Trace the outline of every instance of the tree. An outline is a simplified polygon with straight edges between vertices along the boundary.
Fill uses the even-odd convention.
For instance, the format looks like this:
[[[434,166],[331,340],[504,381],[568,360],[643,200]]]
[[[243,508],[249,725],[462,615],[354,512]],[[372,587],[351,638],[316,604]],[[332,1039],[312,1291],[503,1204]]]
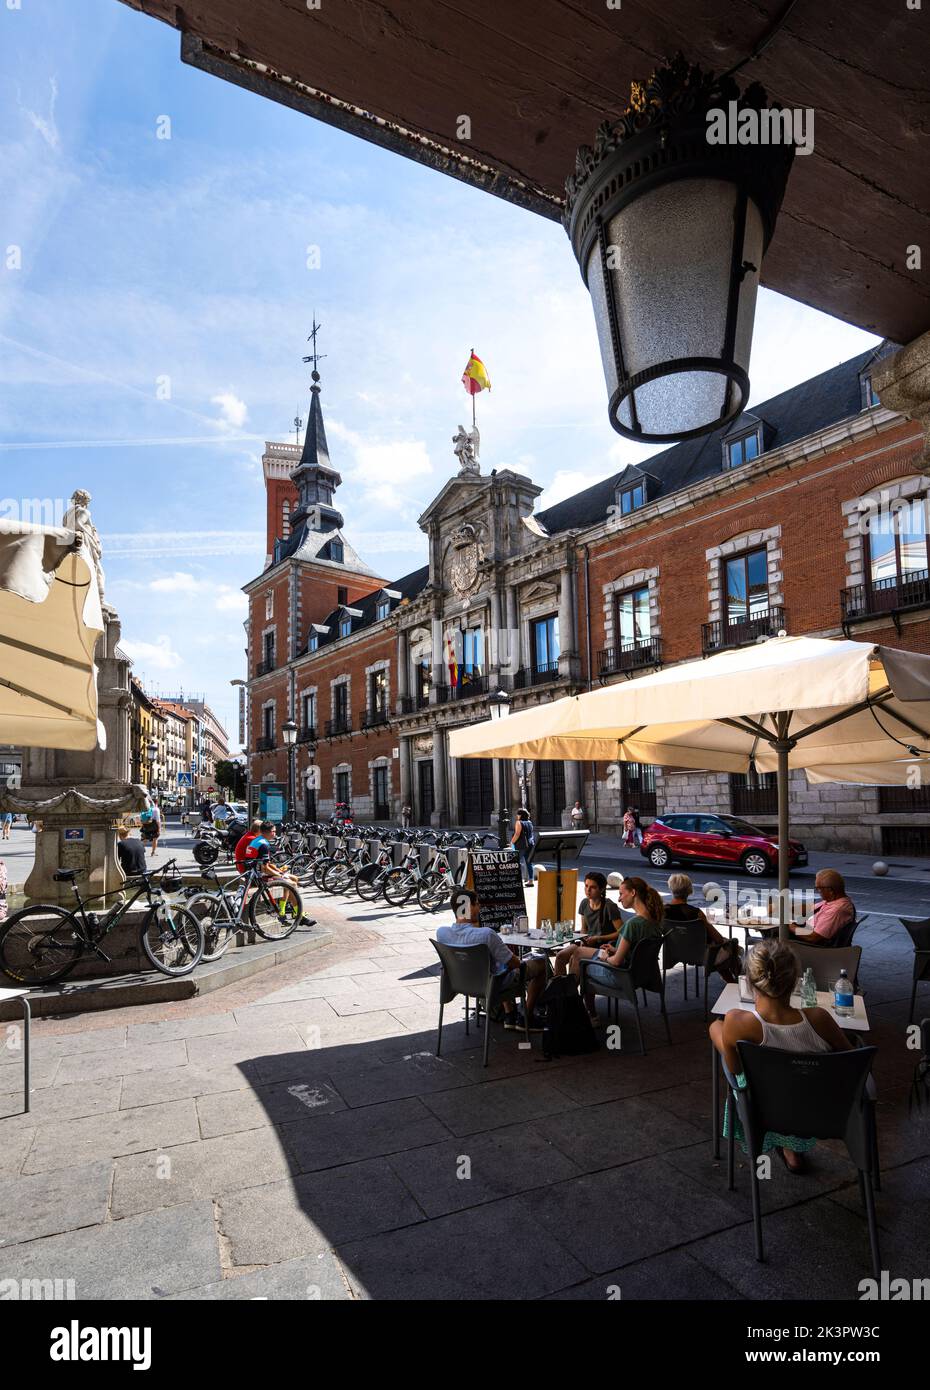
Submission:
[[[215,779],[217,786],[231,793],[231,799],[239,800],[245,797],[247,780],[245,768],[238,762],[231,760],[221,760],[216,763],[215,770]]]

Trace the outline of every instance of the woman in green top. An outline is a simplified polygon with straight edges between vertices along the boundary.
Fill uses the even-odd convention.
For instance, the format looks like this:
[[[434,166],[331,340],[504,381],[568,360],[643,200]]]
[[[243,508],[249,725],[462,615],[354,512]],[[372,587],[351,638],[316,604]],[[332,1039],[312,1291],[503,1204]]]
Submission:
[[[615,947],[606,946],[601,948],[597,954],[597,958],[614,967],[628,966],[630,953],[639,941],[661,935],[661,926],[664,914],[663,902],[658,892],[640,877],[627,877],[621,883],[619,894],[621,906],[627,910],[632,909],[634,915],[625,920]]]

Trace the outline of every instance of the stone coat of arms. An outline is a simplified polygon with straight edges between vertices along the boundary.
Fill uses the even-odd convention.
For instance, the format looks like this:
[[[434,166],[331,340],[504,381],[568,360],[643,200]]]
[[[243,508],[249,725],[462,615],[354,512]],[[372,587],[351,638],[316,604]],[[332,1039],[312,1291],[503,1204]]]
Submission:
[[[483,552],[474,527],[468,523],[458,529],[451,538],[452,552],[449,569],[450,580],[455,593],[460,597],[464,597],[472,592],[476,584],[480,564],[483,558]]]

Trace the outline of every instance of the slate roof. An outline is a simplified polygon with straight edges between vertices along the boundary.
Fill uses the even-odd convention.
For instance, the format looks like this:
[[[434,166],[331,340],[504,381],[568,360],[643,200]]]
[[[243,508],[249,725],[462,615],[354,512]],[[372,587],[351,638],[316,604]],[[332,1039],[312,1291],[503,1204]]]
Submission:
[[[683,442],[644,460],[639,466],[659,481],[651,485],[650,500],[674,493],[723,472],[723,439],[739,433],[740,421],[761,418],[766,425],[765,452],[783,446],[862,412],[860,375],[885,349],[880,349],[873,348],[757,405],[719,430],[696,439]],[[595,525],[606,518],[608,507],[614,504],[617,484],[632,469],[626,464],[618,473],[534,515],[550,534]],[[732,470],[734,480],[738,479],[739,468]]]
[[[331,628],[328,634],[319,634],[318,650],[339,639],[339,619],[345,607],[360,610],[360,616],[351,618],[351,632],[354,633],[377,622],[376,612],[378,599],[386,588],[400,593],[401,599],[390,599],[392,613],[404,599],[412,600],[422,591],[429,579],[429,566],[425,565],[398,580],[386,583],[362,598],[353,600],[352,604],[337,606],[321,623]]]

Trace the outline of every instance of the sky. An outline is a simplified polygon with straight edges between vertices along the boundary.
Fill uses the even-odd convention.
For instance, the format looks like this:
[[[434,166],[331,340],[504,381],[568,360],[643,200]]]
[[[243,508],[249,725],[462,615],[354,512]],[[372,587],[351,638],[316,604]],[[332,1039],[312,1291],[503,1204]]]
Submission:
[[[351,542],[374,570],[395,579],[426,562],[426,543],[416,519],[457,468],[450,440],[471,409],[460,379],[472,347],[486,363],[493,387],[477,399],[483,468],[517,468],[545,488],[540,509],[654,452],[623,439],[610,428],[591,305],[562,227],[182,64],[178,32],[111,0],[22,0],[19,10],[0,6],[0,502],[39,498],[60,515],[75,487],[87,488],[103,543],[108,601],[118,609],[135,673],[152,693],[203,695],[235,736],[237,704],[229,680],[245,676],[242,584],[261,572],[265,553],[264,440],[294,440],[293,416],[306,417],[310,370],[302,362],[314,313],[320,322],[322,400],[331,457],[343,480],[336,498]],[[753,404],[866,349],[876,338],[764,289],[758,303],[751,373]]]

